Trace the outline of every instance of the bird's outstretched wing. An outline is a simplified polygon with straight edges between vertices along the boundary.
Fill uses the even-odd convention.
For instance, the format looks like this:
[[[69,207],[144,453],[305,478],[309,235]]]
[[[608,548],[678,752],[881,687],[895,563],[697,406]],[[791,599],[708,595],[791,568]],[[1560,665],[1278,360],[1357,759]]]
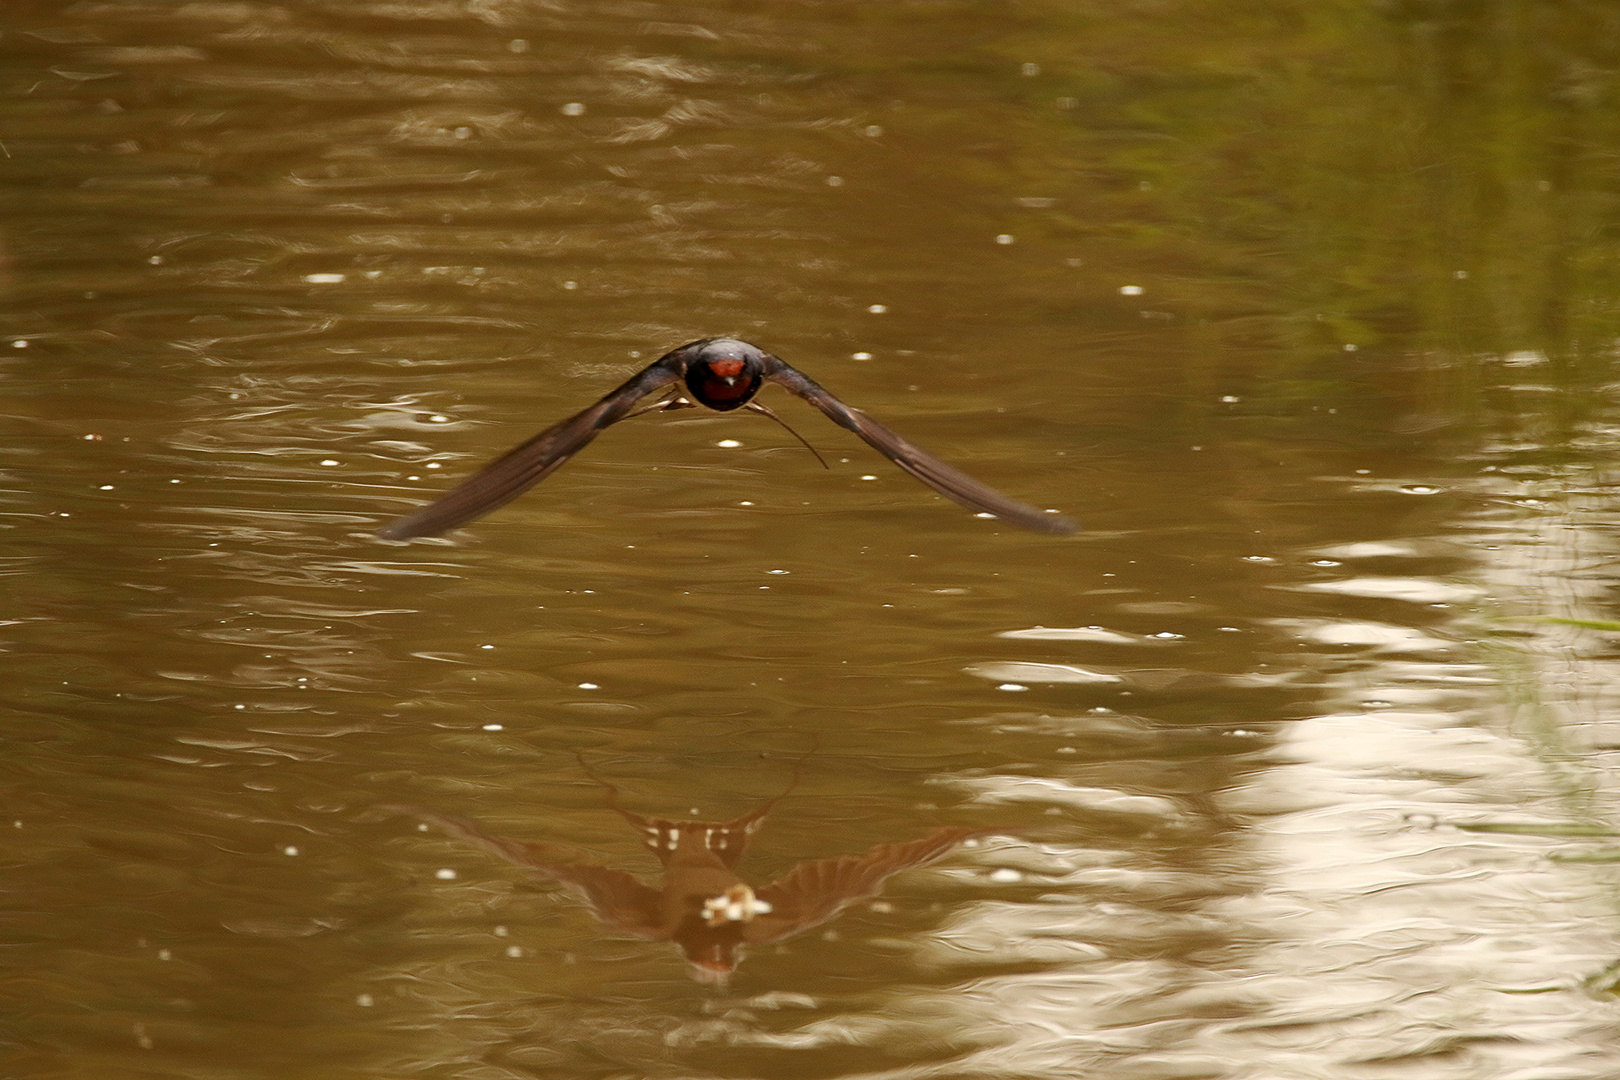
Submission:
[[[649,366],[585,410],[549,428],[497,458],[437,500],[386,525],[376,534],[383,539],[398,540],[437,535],[478,518],[511,500],[560,467],[604,429],[625,417],[640,399],[678,379],[680,373],[667,356]]]
[[[836,423],[852,431],[905,471],[945,496],[971,509],[984,512],[1024,528],[1047,533],[1070,534],[1077,528],[1073,521],[1011,499],[915,446],[898,434],[860,411],[844,404],[817,383],[779,359],[774,362],[766,377],[816,407]]]
[[[389,808],[417,818],[458,839],[465,840],[542,876],[570,886],[586,901],[597,918],[611,928],[652,940],[662,940],[669,935],[661,925],[660,909],[661,894],[630,874],[603,866],[570,862],[556,857],[561,852],[550,845],[516,840],[487,833],[470,819],[407,806]]]
[[[756,891],[757,898],[772,905],[770,913],[759,915],[746,925],[744,936],[749,943],[763,943],[781,940],[827,921],[853,901],[878,895],[887,879],[902,871],[926,865],[943,857],[965,839],[984,831],[972,828],[948,826],[937,828],[923,837],[910,842],[880,844],[861,854],[797,864],[786,876]]]

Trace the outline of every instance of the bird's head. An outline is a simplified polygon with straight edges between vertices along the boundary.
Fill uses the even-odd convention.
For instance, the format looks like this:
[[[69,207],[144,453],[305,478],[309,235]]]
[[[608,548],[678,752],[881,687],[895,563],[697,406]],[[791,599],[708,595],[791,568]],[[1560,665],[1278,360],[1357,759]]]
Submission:
[[[757,393],[762,383],[766,366],[766,354],[754,345],[734,339],[718,338],[695,342],[685,348],[691,351],[686,360],[684,378],[688,392],[701,404],[719,411],[730,411],[746,405]]]

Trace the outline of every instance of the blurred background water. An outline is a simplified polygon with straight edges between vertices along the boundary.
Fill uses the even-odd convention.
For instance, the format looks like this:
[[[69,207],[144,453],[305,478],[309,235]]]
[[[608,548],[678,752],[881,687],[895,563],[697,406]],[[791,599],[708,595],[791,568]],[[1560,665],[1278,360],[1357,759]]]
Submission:
[[[0,11],[0,646],[5,660],[0,875],[0,1061],[11,1078],[1228,1077],[1592,1078],[1620,1074],[1616,1011],[1614,530],[1620,263],[1620,9],[1572,0],[1164,3],[534,0],[13,0]],[[580,759],[646,816],[728,819],[785,791],[741,866],[749,881],[955,825],[985,834],[800,937],[754,949],[727,986],[699,985],[672,946],[614,935],[564,891],[382,807],[413,804],[656,880],[655,866]],[[683,413],[626,421],[532,493],[448,540],[384,544],[371,531],[683,341],[723,333],[758,342],[974,476],[1085,525],[1056,539],[973,518],[782,394],[765,398],[829,458],[829,471],[764,418]]]

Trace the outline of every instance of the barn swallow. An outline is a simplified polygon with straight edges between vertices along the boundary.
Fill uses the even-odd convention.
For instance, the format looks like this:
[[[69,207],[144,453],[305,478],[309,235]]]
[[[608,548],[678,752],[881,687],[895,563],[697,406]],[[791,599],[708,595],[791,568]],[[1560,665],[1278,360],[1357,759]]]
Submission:
[[[850,430],[917,479],[960,504],[1027,529],[1054,534],[1069,534],[1077,528],[1072,521],[1008,498],[922,450],[857,409],[847,406],[801,372],[752,344],[726,337],[693,341],[664,355],[592,406],[547,429],[494,460],[439,499],[386,525],[376,534],[383,539],[398,540],[437,535],[474,520],[510,501],[560,467],[606,428],[626,417],[649,411],[704,406],[723,413],[746,408],[777,420],[769,409],[753,400],[766,382],[774,383],[812,404],[835,423]],[[681,384],[667,400],[638,412],[633,409],[642,398],[675,383]]]
[[[724,822],[650,818],[620,808],[614,786],[598,780],[609,790],[608,806],[630,823],[665,872],[662,888],[652,888],[631,874],[600,865],[569,861],[557,846],[491,835],[470,819],[411,807],[392,807],[576,891],[605,926],[651,941],[672,941],[680,947],[698,981],[721,985],[736,968],[745,945],[778,942],[829,921],[854,901],[878,895],[889,876],[939,860],[964,840],[987,830],[950,826],[939,827],[913,842],[877,844],[862,854],[799,863],[774,882],[755,889],[734,871],[750,839],[782,795],[739,817]]]

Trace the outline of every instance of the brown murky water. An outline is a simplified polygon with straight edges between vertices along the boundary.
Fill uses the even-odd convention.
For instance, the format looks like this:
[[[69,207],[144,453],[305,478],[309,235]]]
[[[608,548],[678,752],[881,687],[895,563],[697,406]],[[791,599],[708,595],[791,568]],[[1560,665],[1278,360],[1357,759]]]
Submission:
[[[0,1050],[6,1078],[1189,1077],[1592,1078],[1617,1075],[1613,646],[1614,484],[1620,17],[1596,4],[662,3],[468,0],[15,3],[1,11],[0,500],[5,721]],[[830,470],[762,417],[681,413],[625,421],[532,493],[445,541],[384,544],[371,531],[683,341],[720,333],[756,341],[973,475],[1086,526],[1056,539],[973,518],[778,391],[763,398],[824,453]],[[659,867],[604,786],[635,816],[721,823],[778,797],[736,867],[785,922],[797,863],[866,855],[864,882],[750,951],[727,983],[693,979],[677,948],[636,926]],[[531,875],[464,835],[419,830],[400,804],[536,844]],[[595,912],[569,891],[562,865],[596,867]],[[969,835],[937,862],[882,845]]]

